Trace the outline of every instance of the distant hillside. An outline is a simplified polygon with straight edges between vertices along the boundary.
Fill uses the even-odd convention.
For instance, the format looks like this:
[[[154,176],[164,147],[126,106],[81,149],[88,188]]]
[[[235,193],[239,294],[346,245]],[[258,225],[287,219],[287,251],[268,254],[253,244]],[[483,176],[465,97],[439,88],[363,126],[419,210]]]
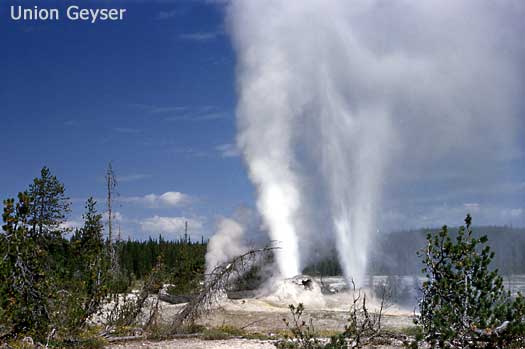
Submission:
[[[422,265],[415,252],[426,246],[426,233],[431,232],[436,232],[440,229],[417,229],[419,230],[402,231],[385,234],[378,237],[375,243],[371,246],[369,262],[369,273],[376,275],[407,275],[420,273]],[[525,228],[516,228],[505,226],[501,227],[493,226],[473,227],[476,236],[487,235],[490,247],[495,252],[494,265],[503,274],[525,274]],[[337,260],[337,255],[334,250],[333,256],[305,268],[304,272],[309,274],[340,275],[341,269]],[[454,234],[458,228],[448,228]]]

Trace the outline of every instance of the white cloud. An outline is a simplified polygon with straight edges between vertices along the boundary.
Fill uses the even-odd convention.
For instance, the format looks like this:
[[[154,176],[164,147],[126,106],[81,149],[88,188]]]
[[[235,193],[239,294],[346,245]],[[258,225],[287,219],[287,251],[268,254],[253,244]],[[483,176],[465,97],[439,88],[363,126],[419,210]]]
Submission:
[[[84,224],[83,218],[78,216],[75,218],[69,219],[63,223],[61,225],[62,228],[72,229],[81,228]],[[117,211],[113,211],[113,221],[114,223],[118,223],[129,222],[130,220],[125,217],[121,212]],[[102,216],[102,220],[103,224],[107,223],[108,219],[108,212],[106,211],[103,212],[99,211],[99,212]]]
[[[112,221],[115,223],[122,223],[128,220],[123,216],[123,214],[117,211],[113,211],[112,214]],[[106,222],[108,221],[108,216],[109,216],[107,211],[106,211],[102,213],[102,215],[103,221]]]
[[[209,154],[205,151],[197,149],[191,148],[179,147],[174,149],[175,153],[184,155],[188,157],[196,157],[198,158],[203,157],[207,157]]]
[[[144,219],[139,223],[142,231],[149,233],[167,233],[171,234],[176,233],[183,233],[184,231],[186,222],[187,222],[190,235],[193,235],[201,232],[203,227],[203,223],[200,219],[183,217],[166,217],[156,215],[149,218]]]
[[[380,229],[386,231],[392,231],[410,229],[418,229],[424,227],[439,227],[443,225],[458,226],[462,224],[467,213],[472,214],[474,225],[478,226],[493,225],[507,225],[524,226],[525,222],[525,210],[522,208],[514,208],[504,207],[497,205],[470,203],[472,204],[452,205],[445,204],[432,206],[422,206],[412,209],[408,214],[405,208],[398,208],[386,209],[382,211]]]
[[[186,40],[196,41],[201,42],[212,40],[214,39],[221,34],[221,33],[217,31],[213,31],[211,32],[201,32],[187,33],[181,34],[180,33],[179,38]]]
[[[194,122],[211,121],[229,118],[232,117],[232,111],[224,110],[216,106],[211,105],[185,106],[165,106],[145,104],[136,104],[130,104],[131,107],[152,115],[158,115],[162,117],[164,121],[183,121]]]
[[[519,217],[523,215],[524,214],[524,210],[521,208],[517,208],[519,209],[511,209],[510,211],[510,215],[513,217]]]
[[[221,156],[226,158],[229,157],[237,157],[240,155],[238,149],[236,145],[231,143],[225,143],[227,144],[216,145],[215,150],[219,152]]]
[[[178,192],[167,192],[159,196],[156,196],[152,194],[147,197],[151,197],[153,201],[158,201],[168,206],[177,206],[187,201],[188,200],[188,196],[182,193]]]
[[[190,196],[186,194],[179,192],[170,191],[159,195],[155,194],[149,194],[142,196],[124,197],[120,197],[120,201],[130,203],[134,203],[141,204],[148,207],[152,208],[165,207],[175,207],[184,205],[190,202]]]
[[[117,127],[113,130],[119,133],[128,134],[135,134],[140,133],[140,131],[139,129],[129,128],[121,127]]]
[[[224,119],[230,115],[228,113],[219,111],[203,112],[197,112],[191,111],[185,113],[181,115],[176,115],[167,117],[163,120],[168,121],[196,121],[194,122],[203,121],[210,121]]]
[[[60,226],[63,229],[70,229],[74,230],[75,229],[80,228],[83,226],[83,222],[80,220],[74,219],[70,219],[72,220],[68,220],[62,223]]]
[[[479,212],[480,208],[480,204],[478,203],[464,203],[463,205],[466,210],[470,212],[468,213]]]
[[[136,103],[129,104],[130,107],[152,114],[158,114],[174,112],[180,112],[188,109],[188,107],[184,106],[164,106],[148,104]]]
[[[144,179],[152,176],[146,174],[142,174],[138,173],[140,174],[132,174],[120,176],[117,177],[117,181],[120,182],[130,182]]]
[[[501,210],[500,215],[503,224],[514,226],[518,226],[525,227],[525,208],[505,208]]]
[[[181,13],[181,11],[177,10],[172,10],[168,11],[161,11],[157,14],[156,19],[159,20],[166,20],[174,17]]]

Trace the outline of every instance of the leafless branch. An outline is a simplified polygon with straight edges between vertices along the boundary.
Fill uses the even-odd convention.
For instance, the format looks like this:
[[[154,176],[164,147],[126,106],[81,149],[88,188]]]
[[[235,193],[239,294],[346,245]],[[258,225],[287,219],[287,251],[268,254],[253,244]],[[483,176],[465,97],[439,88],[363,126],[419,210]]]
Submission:
[[[264,256],[271,254],[271,252],[279,247],[268,246],[260,249],[253,249],[241,255],[236,257],[225,263],[216,266],[210,274],[206,276],[204,284],[200,293],[189,302],[187,304],[180,313],[178,313],[173,322],[174,329],[180,329],[184,324],[192,323],[202,314],[210,311],[213,305],[217,300],[218,296],[222,294],[230,283],[238,277],[245,273],[248,269],[259,261],[264,260]]]

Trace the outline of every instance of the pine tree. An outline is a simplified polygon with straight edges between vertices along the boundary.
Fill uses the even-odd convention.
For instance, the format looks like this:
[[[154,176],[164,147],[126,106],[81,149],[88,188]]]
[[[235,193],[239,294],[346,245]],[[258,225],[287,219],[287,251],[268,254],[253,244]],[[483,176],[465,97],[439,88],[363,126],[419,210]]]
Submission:
[[[471,216],[467,215],[464,227],[460,228],[454,240],[445,225],[438,234],[427,234],[427,248],[419,254],[423,256],[423,271],[427,279],[422,286],[422,298],[419,305],[421,314],[417,321],[423,328],[429,342],[435,347],[469,348],[488,347],[496,347],[503,348],[523,337],[525,309],[522,295],[518,295],[514,300],[503,286],[503,280],[496,270],[491,270],[490,264],[495,255],[487,244],[487,236],[478,237],[473,236]]]
[[[31,234],[36,238],[46,240],[62,237],[63,230],[60,225],[65,222],[67,215],[70,211],[70,204],[69,199],[65,194],[65,189],[63,184],[53,175],[47,167],[42,167],[40,178],[35,178],[27,193],[31,199],[29,210],[29,223],[31,227]]]
[[[96,207],[96,202],[93,198],[89,198],[86,203],[85,212],[83,215],[84,223],[83,227],[78,230],[72,242],[75,253],[79,258],[78,268],[82,294],[78,295],[81,300],[82,311],[79,320],[80,324],[97,311],[103,299],[107,294],[107,289],[109,260],[107,255],[104,250],[104,245],[102,215],[97,212]]]
[[[24,193],[19,193],[16,205],[14,199],[8,199],[4,201],[3,219],[4,223],[3,228],[4,234],[1,235],[0,278],[0,322],[2,326],[0,337],[4,337],[19,334],[27,334],[39,338],[43,338],[47,332],[49,321],[49,289],[44,268],[45,258],[45,251],[36,243],[31,234],[30,208],[33,204],[32,197]]]

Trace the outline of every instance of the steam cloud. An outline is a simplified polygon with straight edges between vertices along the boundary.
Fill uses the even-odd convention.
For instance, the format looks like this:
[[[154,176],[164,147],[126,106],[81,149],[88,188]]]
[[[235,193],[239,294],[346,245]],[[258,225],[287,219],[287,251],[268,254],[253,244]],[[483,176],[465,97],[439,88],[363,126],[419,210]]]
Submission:
[[[245,158],[251,178],[258,190],[257,206],[272,239],[281,242],[277,260],[282,276],[289,277],[298,274],[310,256],[318,253],[319,246],[334,239],[346,278],[361,282],[366,269],[367,254],[376,231],[381,223],[380,209],[385,205],[396,201],[396,195],[409,189],[419,196],[431,177],[442,178],[447,174],[456,179],[445,184],[442,191],[453,190],[470,178],[479,185],[493,183],[500,175],[495,162],[514,152],[520,96],[523,90],[522,70],[523,46],[517,46],[518,27],[525,8],[522,2],[464,1],[337,1],[333,0],[273,1],[238,1],[230,2],[228,19],[238,60],[238,144]]]
[[[245,231],[243,226],[240,223],[233,219],[227,218],[221,218],[217,224],[217,228],[215,234],[210,239],[208,243],[206,257],[205,255],[206,265],[206,273],[210,274],[216,266],[226,262],[239,255],[247,251],[248,247],[244,245],[243,240]]]

